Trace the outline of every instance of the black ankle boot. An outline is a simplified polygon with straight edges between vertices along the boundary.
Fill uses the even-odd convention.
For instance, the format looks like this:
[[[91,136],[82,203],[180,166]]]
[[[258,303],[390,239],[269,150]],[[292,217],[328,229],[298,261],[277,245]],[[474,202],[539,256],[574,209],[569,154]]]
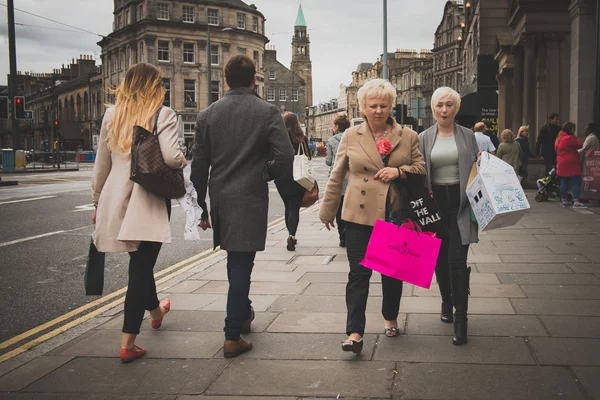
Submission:
[[[468,339],[467,335],[468,323],[467,313],[468,307],[469,285],[471,268],[468,268],[456,271],[452,271],[453,300],[456,311],[454,317],[454,328],[453,345],[463,345],[467,343]]]
[[[441,321],[445,323],[451,323],[454,321],[453,316],[453,306],[451,302],[442,302],[441,309]]]

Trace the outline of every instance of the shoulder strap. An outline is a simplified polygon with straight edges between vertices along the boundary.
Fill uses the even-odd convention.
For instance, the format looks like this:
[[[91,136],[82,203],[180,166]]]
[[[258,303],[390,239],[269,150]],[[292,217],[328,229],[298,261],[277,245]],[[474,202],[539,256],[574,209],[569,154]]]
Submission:
[[[158,119],[161,111],[163,107],[164,106],[160,106],[158,110],[156,111],[154,124],[153,131],[152,130],[153,135],[158,135],[157,127],[158,123]]]

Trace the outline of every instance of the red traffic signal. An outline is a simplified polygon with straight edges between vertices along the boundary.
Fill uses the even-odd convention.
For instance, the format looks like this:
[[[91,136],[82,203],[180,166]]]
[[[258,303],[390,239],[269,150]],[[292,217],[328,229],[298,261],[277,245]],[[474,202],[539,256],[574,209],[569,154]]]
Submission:
[[[55,128],[59,128],[59,120],[54,120],[54,126]]]
[[[25,110],[25,100],[23,96],[15,96],[14,99],[13,110],[16,119],[26,119]]]

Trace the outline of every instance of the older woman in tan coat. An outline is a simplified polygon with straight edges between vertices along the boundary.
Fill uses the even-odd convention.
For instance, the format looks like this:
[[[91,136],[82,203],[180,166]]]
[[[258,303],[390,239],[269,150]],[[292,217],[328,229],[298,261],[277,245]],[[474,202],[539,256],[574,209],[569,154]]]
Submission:
[[[416,132],[400,126],[389,116],[396,99],[396,92],[389,82],[381,79],[375,79],[365,84],[358,92],[359,104],[367,122],[346,130],[339,146],[334,167],[329,178],[320,212],[320,218],[328,230],[332,226],[340,203],[344,178],[348,173],[348,183],[342,208],[342,218],[346,223],[346,247],[350,267],[349,278],[346,289],[347,319],[346,333],[349,337],[342,345],[343,351],[361,352],[366,321],[365,314],[372,271],[361,265],[376,220],[385,220],[400,212],[402,201],[395,180],[407,178],[407,173],[425,174],[423,157],[419,150],[419,140]],[[397,336],[399,332],[397,320],[402,292],[403,282],[386,276],[382,276],[383,305],[382,312],[385,322],[385,334],[389,337]]]
[[[97,208],[93,216],[93,222],[96,226],[94,242],[99,252],[129,252],[130,256],[128,288],[125,301],[123,333],[120,356],[122,362],[128,362],[145,355],[145,349],[134,344],[143,319],[144,310],[148,310],[152,319],[152,328],[159,329],[164,316],[170,309],[169,299],[158,301],[153,271],[162,243],[170,243],[170,200],[159,197],[130,180],[132,134],[134,125],[139,125],[151,131],[156,123],[160,147],[165,162],[170,168],[183,169],[187,164],[178,144],[177,116],[173,110],[162,106],[164,95],[161,73],[151,64],[139,63],[129,69],[122,83],[116,90],[116,105],[107,110],[103,119],[97,155],[92,180],[93,201]]]

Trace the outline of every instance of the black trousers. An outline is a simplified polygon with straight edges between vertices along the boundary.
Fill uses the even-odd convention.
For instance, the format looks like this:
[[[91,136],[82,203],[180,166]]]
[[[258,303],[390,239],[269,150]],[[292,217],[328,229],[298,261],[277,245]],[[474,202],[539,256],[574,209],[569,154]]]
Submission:
[[[160,303],[157,296],[156,287],[153,270],[162,246],[161,242],[154,242],[142,241],[137,251],[129,253],[130,257],[128,285],[124,307],[124,322],[122,332],[135,335],[139,334],[145,310],[153,310],[157,308]],[[166,199],[166,204],[169,220],[171,212],[171,201]]]
[[[552,156],[553,155],[549,155],[547,156],[543,156],[544,158],[545,167],[546,171],[546,175],[548,175],[552,169],[556,166],[557,161],[556,159],[556,155]]]
[[[345,241],[346,235],[345,230],[346,222],[342,220],[342,211],[344,199],[344,196],[341,196],[340,204],[336,215],[336,222],[339,235],[340,241]]]
[[[227,270],[229,285],[227,304],[227,313],[224,331],[226,340],[239,340],[240,336],[240,332],[244,322],[250,317],[250,311],[251,301],[249,298],[249,294],[251,282],[251,275],[254,264],[256,252],[239,252],[227,251]]]
[[[346,291],[347,321],[346,334],[357,333],[363,337],[366,323],[366,309],[369,290],[369,282],[373,271],[359,264],[364,258],[373,227],[369,226],[346,222],[346,246],[350,269]],[[384,319],[390,321],[397,319],[403,287],[402,281],[382,275],[382,291],[383,295],[382,312]]]
[[[285,211],[285,219],[286,227],[290,236],[295,236],[298,228],[300,216],[299,214],[302,200],[304,192],[297,192],[289,195],[281,196],[284,203]]]
[[[436,267],[435,272],[443,302],[452,304],[451,272],[467,269],[467,260],[469,245],[463,245],[458,225],[458,212],[460,204],[460,185],[456,185],[440,186],[433,185],[433,192],[436,203],[439,207],[442,220],[446,227],[447,233],[442,239],[442,243]]]

